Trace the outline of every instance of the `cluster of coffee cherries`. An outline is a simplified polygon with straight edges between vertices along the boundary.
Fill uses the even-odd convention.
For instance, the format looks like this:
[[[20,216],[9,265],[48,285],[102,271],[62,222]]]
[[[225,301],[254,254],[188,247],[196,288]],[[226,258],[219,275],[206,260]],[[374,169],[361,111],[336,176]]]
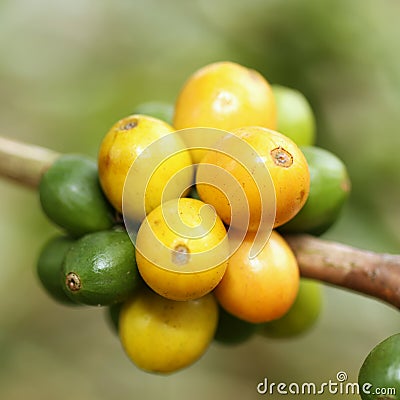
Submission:
[[[37,272],[44,289],[57,301],[70,306],[104,306],[128,357],[141,369],[157,373],[170,373],[191,365],[203,355],[213,341],[227,345],[242,343],[257,334],[269,337],[290,337],[306,332],[315,322],[320,311],[322,294],[320,284],[300,277],[297,261],[285,238],[286,233],[322,234],[335,222],[350,191],[350,181],[344,164],[336,155],[315,145],[316,127],[313,111],[303,94],[291,88],[271,84],[258,72],[232,62],[217,62],[199,69],[184,83],[174,105],[158,102],[141,104],[128,116],[117,121],[106,134],[100,145],[97,161],[80,154],[63,154],[42,176],[39,193],[43,211],[62,231],[45,244],[38,259]]]

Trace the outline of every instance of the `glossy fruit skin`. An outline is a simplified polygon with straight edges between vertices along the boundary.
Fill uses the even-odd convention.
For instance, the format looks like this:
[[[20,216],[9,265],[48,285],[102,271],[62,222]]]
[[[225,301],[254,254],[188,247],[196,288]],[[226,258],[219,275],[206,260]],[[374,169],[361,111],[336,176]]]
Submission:
[[[169,299],[183,301],[195,299],[205,295],[215,288],[225,272],[228,263],[229,247],[226,234],[226,230],[221,220],[216,216],[215,223],[210,230],[208,225],[204,224],[204,234],[198,238],[192,238],[181,233],[168,223],[167,218],[175,215],[190,227],[195,227],[199,224],[207,222],[200,210],[206,205],[201,201],[190,198],[182,198],[176,201],[167,202],[153,210],[146,218],[141,225],[136,240],[136,259],[139,271],[145,282],[157,293]],[[178,250],[182,251],[181,256],[186,258],[175,259]]]
[[[63,261],[68,251],[75,241],[75,240],[69,237],[57,235],[47,241],[41,250],[37,261],[36,268],[37,275],[44,289],[49,296],[59,303],[66,305],[76,305],[76,303],[69,298],[64,291],[60,278],[61,270]]]
[[[350,192],[351,185],[347,170],[344,164],[337,156],[326,150],[318,147],[310,146],[301,148],[309,166],[310,174],[310,192],[307,200],[305,204],[298,214],[291,221],[279,228],[281,232],[292,233],[297,233],[301,232],[308,233],[315,235],[320,235],[327,231],[337,220]]]
[[[73,300],[81,304],[101,306],[111,305],[126,300],[140,286],[141,282],[135,261],[134,247],[127,233],[119,231],[102,231],[86,235],[74,243],[66,255],[63,264],[61,277],[66,294]]]
[[[273,129],[276,127],[276,109],[275,102],[271,87],[264,77],[257,72],[235,63],[226,61],[210,64],[196,71],[185,83],[178,96],[175,106],[175,112],[172,125],[177,129],[196,127],[210,127],[229,131],[243,126],[258,125]]]
[[[320,283],[312,280],[302,278],[300,281],[299,291],[294,303],[285,315],[276,320],[259,325],[258,332],[263,336],[274,338],[284,338],[295,337],[306,333],[314,326],[317,321],[321,311],[322,305],[322,287]]]
[[[397,399],[400,392],[400,334],[395,334],[382,341],[368,354],[361,367],[359,372],[358,381],[360,389],[360,393],[362,400],[376,400]],[[384,394],[382,389],[388,389],[395,388],[395,394]],[[379,387],[380,393],[374,394]],[[367,390],[362,390],[364,388]]]
[[[257,329],[258,325],[247,322],[236,317],[226,311],[220,306],[219,313],[219,317],[218,322],[217,329],[214,336],[215,341],[224,345],[238,345],[243,343],[250,339],[255,333]]]
[[[277,108],[277,123],[276,130],[292,139],[298,146],[311,146],[315,144],[316,131],[316,125],[314,113],[308,101],[302,93],[295,89],[279,85],[271,85]]]
[[[192,164],[190,155],[181,139],[176,135],[172,135],[174,129],[166,123],[158,119],[143,115],[132,115],[117,122],[106,135],[101,144],[98,158],[100,182],[105,194],[116,210],[122,213],[122,203],[125,181],[133,163],[144,151],[148,151],[145,161],[141,162],[130,183],[137,188],[142,181],[148,182],[147,188],[140,193],[133,193],[130,216],[135,219],[142,220],[143,201],[145,202],[146,214],[156,207],[161,203],[162,193],[167,182],[178,172]],[[175,191],[169,198],[177,198],[191,185],[193,172],[190,168],[174,182]],[[147,160],[158,159],[165,160],[157,171],[147,169],[150,164]],[[149,147],[152,143],[162,138],[162,144]]]
[[[170,300],[158,295],[147,288],[144,288],[123,305],[120,315],[119,326],[119,332],[122,345],[129,358],[138,367],[146,371],[165,374],[175,372],[192,364],[204,354],[213,338],[217,324],[218,316],[218,306],[214,297],[210,294],[195,300],[182,302]]]
[[[260,127],[247,127],[232,131],[232,133],[252,146],[258,154],[255,158],[255,163],[265,166],[268,170],[275,189],[276,211],[274,227],[280,226],[294,217],[303,206],[307,199],[309,191],[310,179],[307,161],[299,148],[292,140],[277,132]],[[262,207],[272,208],[272,204],[262,204],[259,194],[259,190],[254,182],[251,174],[239,163],[227,155],[210,150],[203,159],[197,170],[195,182],[210,181],[210,177],[204,178],[203,164],[212,164],[222,168],[237,179],[240,183],[246,195],[250,211],[249,231],[254,231],[258,229]],[[230,224],[231,207],[229,202],[223,194],[216,186],[197,184],[196,188],[201,199],[205,202],[213,205],[221,218],[226,224]],[[230,139],[228,136],[225,145],[229,148]]]
[[[97,166],[95,161],[89,157],[81,155],[67,154],[57,159],[45,173],[42,178],[39,187],[40,202],[43,210],[50,220],[68,232],[72,236],[79,237],[87,233],[108,229],[114,225],[113,211],[106,199],[99,184]]]
[[[147,115],[161,120],[171,125],[173,121],[174,105],[167,102],[157,101],[151,101],[139,104],[133,109],[133,114],[138,114]]]
[[[236,252],[230,257],[228,267],[221,281],[213,292],[220,305],[227,311],[236,317],[252,323],[261,323],[280,318],[290,309],[296,298],[299,286],[299,271],[296,258],[286,241],[275,231],[273,231],[267,244],[255,258],[250,259],[249,254],[254,238],[254,233],[249,233]]]

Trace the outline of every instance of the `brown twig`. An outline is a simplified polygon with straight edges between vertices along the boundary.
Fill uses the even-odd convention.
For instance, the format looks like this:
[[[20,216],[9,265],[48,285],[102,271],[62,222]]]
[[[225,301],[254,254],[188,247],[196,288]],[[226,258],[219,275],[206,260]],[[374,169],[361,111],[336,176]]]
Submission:
[[[322,240],[308,235],[284,236],[296,255],[302,276],[314,279],[371,296],[384,301],[400,309],[400,255],[381,254],[359,249],[335,242]],[[43,174],[60,155],[60,154],[45,148],[35,146],[0,137],[0,176],[9,178],[22,185],[34,188],[37,187]]]
[[[286,236],[287,241],[293,250],[297,258],[302,276],[318,280],[365,294],[382,300],[400,309],[400,255],[377,253],[356,248],[336,242],[327,241],[307,235],[300,235],[296,236]]]

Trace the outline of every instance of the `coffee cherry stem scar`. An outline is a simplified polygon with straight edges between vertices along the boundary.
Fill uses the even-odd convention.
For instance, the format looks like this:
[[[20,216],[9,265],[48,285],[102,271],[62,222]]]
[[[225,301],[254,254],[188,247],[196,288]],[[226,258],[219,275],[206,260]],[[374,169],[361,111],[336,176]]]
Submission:
[[[75,292],[80,290],[81,286],[81,281],[79,276],[73,272],[71,272],[67,274],[66,279],[66,285],[68,289],[72,292]]]

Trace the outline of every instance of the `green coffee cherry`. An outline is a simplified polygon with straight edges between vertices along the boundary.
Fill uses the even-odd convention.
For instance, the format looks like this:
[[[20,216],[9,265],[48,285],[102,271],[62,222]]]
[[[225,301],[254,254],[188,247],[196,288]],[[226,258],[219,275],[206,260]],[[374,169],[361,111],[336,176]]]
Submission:
[[[112,329],[115,333],[118,333],[119,329],[119,317],[121,309],[124,303],[116,303],[106,308],[106,317]]]
[[[68,297],[81,304],[106,306],[124,301],[135,292],[141,281],[139,273],[136,265],[134,247],[127,233],[119,231],[110,230],[88,234],[75,242],[68,252],[64,260],[62,271],[62,278],[64,289]]]
[[[347,170],[344,164],[337,156],[326,150],[314,146],[300,147],[306,158],[310,172],[310,190],[308,198],[304,206],[294,218],[278,229],[282,233],[309,233],[315,235],[320,235],[328,230],[338,218],[345,202],[348,197],[351,186]]]
[[[279,85],[272,85],[272,88],[276,104],[277,112],[277,126],[276,130],[292,139],[298,146],[307,146],[314,145],[315,141],[315,125],[316,125],[313,111],[308,101],[302,93],[294,89]]]
[[[64,291],[63,286],[60,281],[61,269],[63,261],[68,251],[74,242],[74,240],[65,236],[55,236],[48,241],[43,247],[38,258],[36,269],[37,275],[44,289],[49,296],[58,302],[67,305],[76,305],[76,303],[69,298]]]
[[[174,110],[174,106],[170,103],[157,101],[148,102],[142,103],[136,106],[131,114],[141,114],[150,116],[161,120],[171,125],[172,125],[173,116]]]
[[[400,391],[400,334],[396,334],[386,339],[380,343],[368,354],[361,367],[359,372],[358,381],[362,400],[372,400],[399,399]]]
[[[274,338],[285,338],[297,336],[303,334],[311,329],[317,321],[321,311],[322,305],[322,285],[318,282],[302,278],[300,281],[299,292],[293,305],[285,315],[279,319],[259,325],[258,332],[263,336]]]
[[[232,315],[226,311],[221,307],[219,307],[219,318],[216,332],[213,340],[226,345],[236,345],[244,342],[248,340],[256,331],[257,325],[242,320]]]
[[[50,220],[68,232],[71,236],[79,237],[87,233],[108,229],[112,227],[114,223],[112,210],[101,190],[98,179],[97,165],[95,161],[85,156],[79,155],[63,155],[49,168],[42,178],[39,189],[40,199],[43,210]]]
[[[189,192],[188,197],[199,200],[201,200],[199,195],[195,186],[192,186]]]

